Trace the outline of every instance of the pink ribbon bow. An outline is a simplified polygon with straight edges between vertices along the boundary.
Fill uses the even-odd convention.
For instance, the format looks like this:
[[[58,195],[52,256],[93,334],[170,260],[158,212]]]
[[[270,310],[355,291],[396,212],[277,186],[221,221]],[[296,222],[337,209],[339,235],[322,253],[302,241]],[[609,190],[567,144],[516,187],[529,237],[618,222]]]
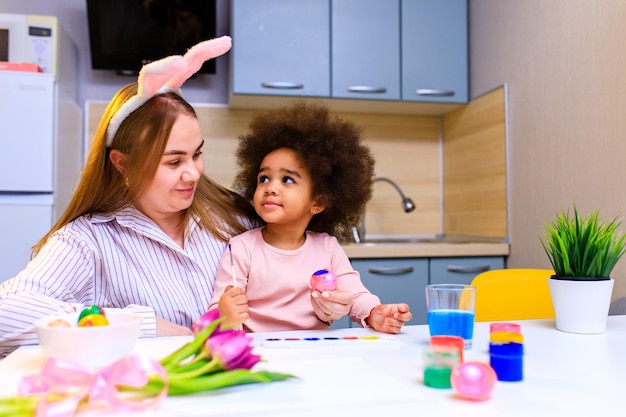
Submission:
[[[70,360],[51,358],[46,361],[41,372],[23,377],[18,388],[20,395],[44,395],[37,407],[36,417],[71,417],[76,411],[81,401],[88,395],[88,403],[103,401],[115,411],[140,411],[158,407],[167,395],[167,374],[161,365],[154,360],[135,355],[130,355],[122,358],[108,366],[96,371]],[[143,388],[148,382],[148,376],[153,374],[160,376],[164,382],[162,390],[155,396],[138,400],[125,400],[118,390],[118,386],[126,386],[134,388]],[[48,395],[54,397],[58,395],[66,397],[60,400],[49,400]]]

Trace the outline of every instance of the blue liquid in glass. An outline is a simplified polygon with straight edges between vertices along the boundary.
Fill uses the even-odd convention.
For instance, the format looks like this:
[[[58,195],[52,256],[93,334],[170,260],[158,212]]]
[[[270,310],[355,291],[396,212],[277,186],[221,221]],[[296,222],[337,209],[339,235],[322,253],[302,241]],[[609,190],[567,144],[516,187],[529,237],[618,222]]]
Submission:
[[[474,314],[468,311],[448,310],[433,310],[428,313],[428,323],[431,336],[438,336],[442,335],[455,336],[461,336],[464,340],[466,349],[470,348],[472,342],[474,323]]]

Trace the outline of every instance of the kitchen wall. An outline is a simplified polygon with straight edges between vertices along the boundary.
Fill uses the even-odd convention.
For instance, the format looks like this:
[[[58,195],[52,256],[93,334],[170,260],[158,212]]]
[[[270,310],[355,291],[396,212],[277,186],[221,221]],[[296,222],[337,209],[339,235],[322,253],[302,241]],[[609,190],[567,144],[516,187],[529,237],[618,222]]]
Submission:
[[[417,208],[409,214],[402,210],[400,194],[387,182],[375,182],[373,189],[373,195],[366,208],[366,230],[368,235],[393,234],[418,235],[434,235],[442,232],[441,214],[442,210],[440,150],[441,120],[436,116],[352,113],[336,112],[342,117],[353,122],[363,129],[363,138],[376,158],[375,175],[392,179],[400,186],[404,193],[414,201]],[[205,140],[204,156],[206,174],[219,183],[230,188],[237,168],[234,154],[237,144],[237,137],[248,130],[248,122],[254,110],[229,108],[221,105],[196,105],[196,109]],[[89,102],[86,107],[88,137],[92,137],[106,106],[105,102]]]
[[[78,83],[78,98],[79,104],[83,105],[86,100],[109,100],[120,87],[137,79],[129,76],[118,76],[113,71],[99,70],[92,70],[91,67],[86,8],[86,0],[0,0],[0,13],[15,13],[49,15],[57,16],[76,45],[79,54]],[[185,82],[185,96],[191,103],[226,103],[228,95],[228,55],[216,59],[216,75],[201,74]],[[218,17],[216,32],[220,35],[229,33],[229,15],[228,0],[216,0]]]
[[[475,96],[500,84],[507,83],[509,95],[509,146],[510,228],[511,254],[507,262],[508,267],[550,267],[538,238],[542,232],[542,221],[550,221],[555,211],[575,205],[584,213],[598,209],[602,217],[626,216],[626,189],[624,182],[626,159],[626,26],[626,1],[620,0],[507,0],[470,0],[471,95]],[[626,297],[626,258],[622,258],[613,274],[616,280],[613,295],[614,299]]]

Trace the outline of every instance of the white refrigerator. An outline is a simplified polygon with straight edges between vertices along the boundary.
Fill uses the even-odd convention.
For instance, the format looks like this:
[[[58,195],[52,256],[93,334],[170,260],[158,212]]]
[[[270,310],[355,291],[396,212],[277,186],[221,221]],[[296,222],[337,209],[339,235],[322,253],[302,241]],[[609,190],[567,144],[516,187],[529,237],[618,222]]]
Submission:
[[[67,97],[65,90],[60,87],[53,74],[6,71],[0,71],[0,282],[15,276],[30,261],[31,247],[43,237],[66,207],[77,180],[82,163],[82,110],[76,103],[74,97]]]

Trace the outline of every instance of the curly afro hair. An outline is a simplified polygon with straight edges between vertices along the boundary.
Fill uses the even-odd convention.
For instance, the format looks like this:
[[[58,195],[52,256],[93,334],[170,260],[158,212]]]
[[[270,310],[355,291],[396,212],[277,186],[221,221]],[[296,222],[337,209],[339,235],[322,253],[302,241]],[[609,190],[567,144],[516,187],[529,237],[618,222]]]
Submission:
[[[296,101],[287,106],[277,109],[258,112],[253,115],[249,124],[250,132],[239,136],[239,141],[236,153],[239,170],[234,181],[234,188],[251,202],[256,188],[258,171],[263,158],[272,151],[281,148],[291,149],[297,154],[299,161],[309,172],[313,181],[313,197],[326,197],[327,205],[325,210],[312,218],[306,230],[328,233],[335,236],[341,241],[347,241],[351,235],[351,228],[358,225],[367,201],[371,198],[375,161],[368,147],[362,143],[361,129],[351,122],[332,115],[325,105]]]

